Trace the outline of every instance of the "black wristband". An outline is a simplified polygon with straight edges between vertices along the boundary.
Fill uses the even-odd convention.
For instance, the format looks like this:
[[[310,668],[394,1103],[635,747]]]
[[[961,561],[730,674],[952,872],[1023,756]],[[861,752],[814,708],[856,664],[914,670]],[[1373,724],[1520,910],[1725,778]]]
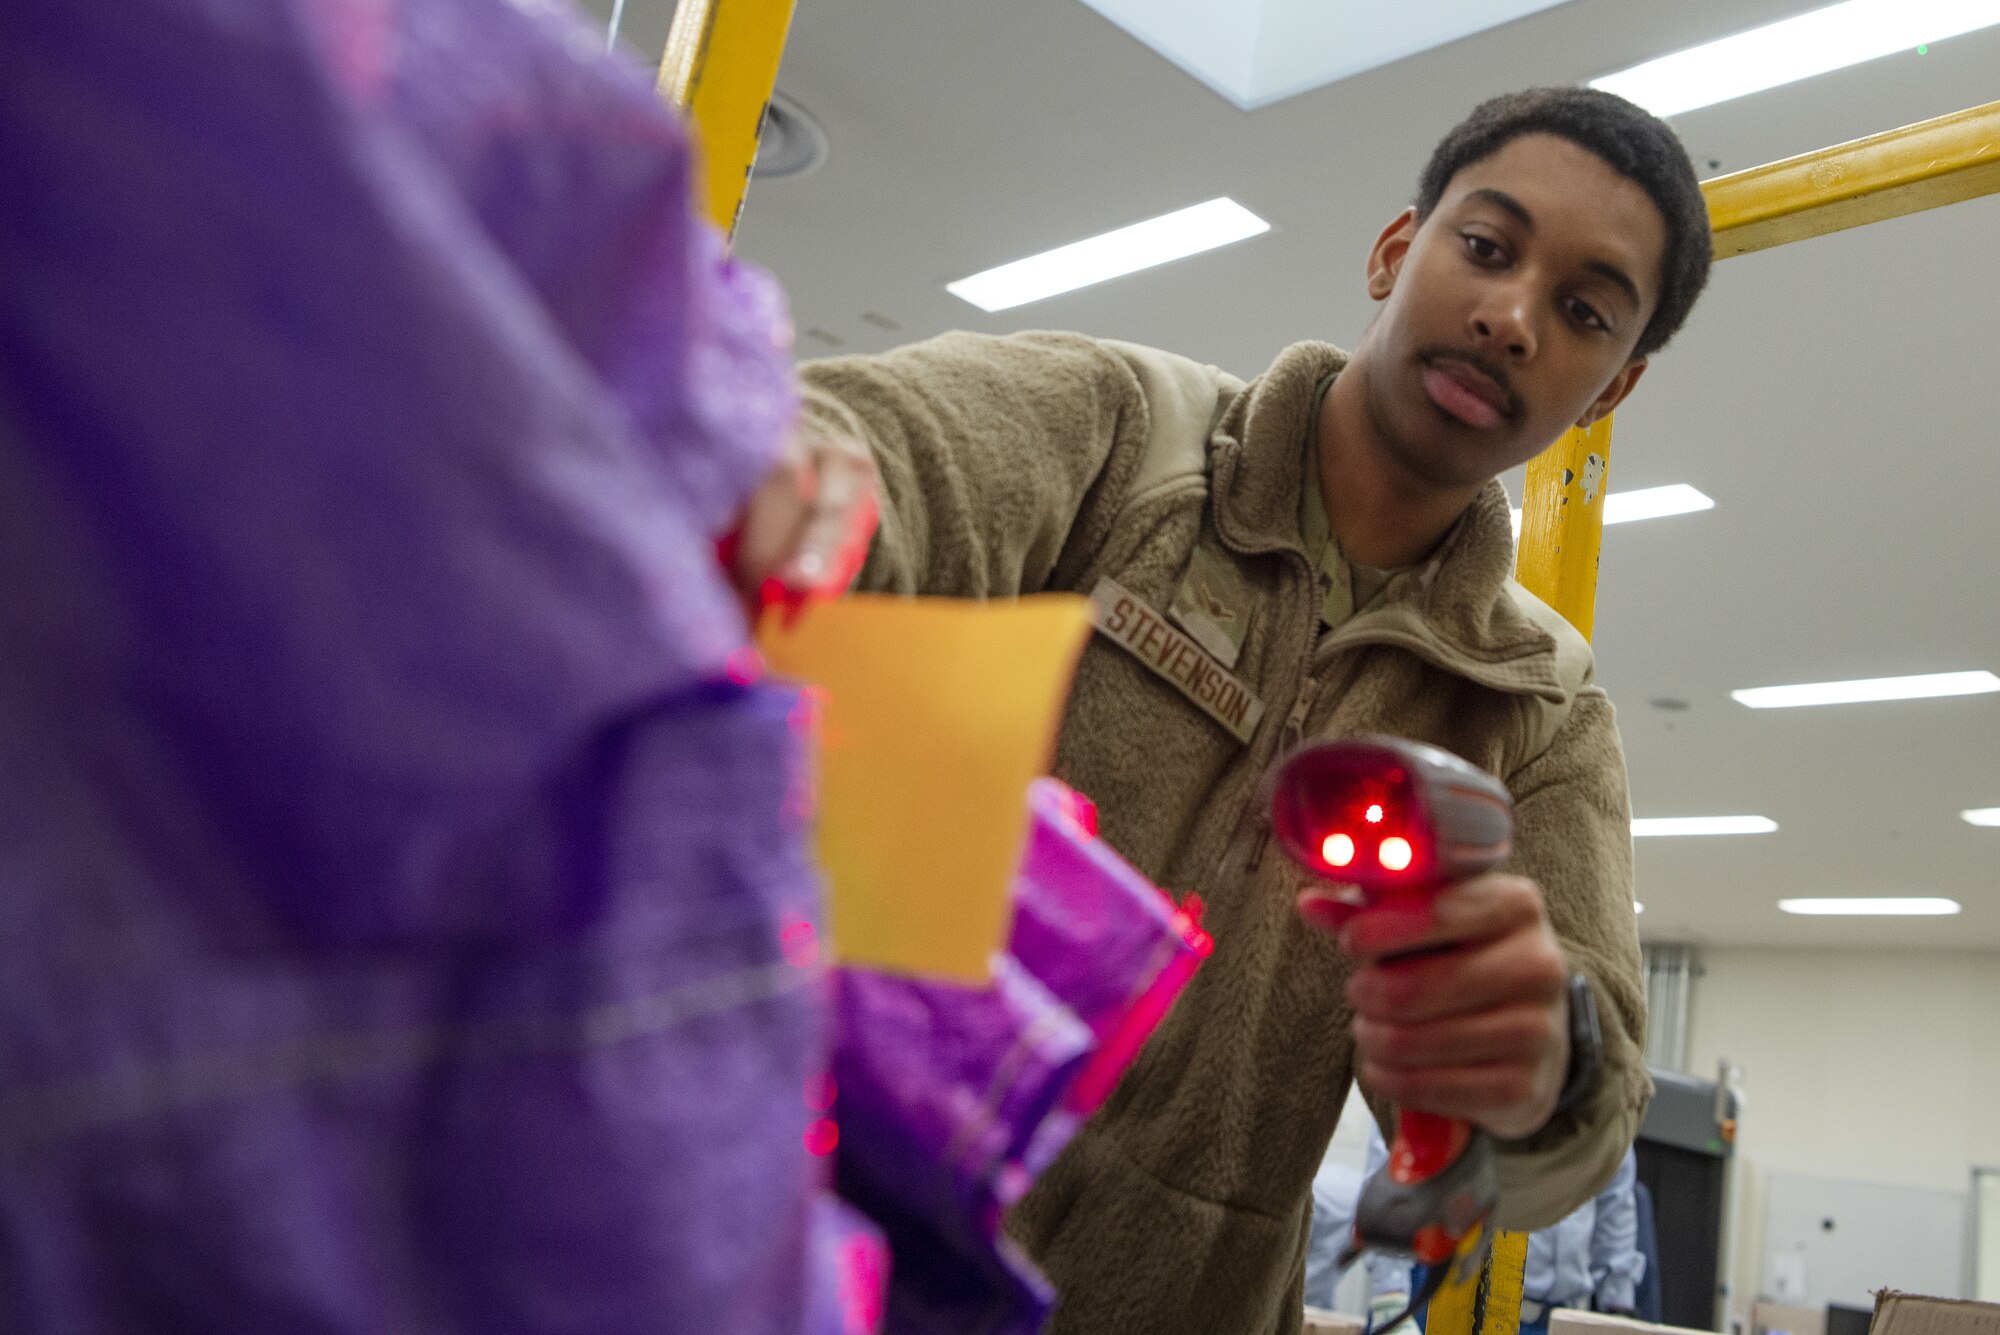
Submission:
[[[1586,977],[1580,973],[1573,973],[1568,982],[1570,1053],[1565,1079],[1554,1109],[1556,1115],[1572,1111],[1587,1101],[1596,1089],[1602,1060],[1602,1032],[1593,992]]]

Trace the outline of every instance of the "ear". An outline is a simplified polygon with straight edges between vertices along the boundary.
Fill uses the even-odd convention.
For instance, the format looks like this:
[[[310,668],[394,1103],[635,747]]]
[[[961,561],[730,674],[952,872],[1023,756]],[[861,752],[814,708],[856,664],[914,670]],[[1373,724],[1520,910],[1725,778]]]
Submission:
[[[1368,293],[1377,301],[1385,300],[1391,293],[1418,229],[1418,221],[1415,208],[1410,207],[1401,212],[1382,232],[1369,253],[1366,271]]]
[[[1648,364],[1647,358],[1634,358],[1618,371],[1597,398],[1576,422],[1577,428],[1586,428],[1612,413],[1636,387]]]

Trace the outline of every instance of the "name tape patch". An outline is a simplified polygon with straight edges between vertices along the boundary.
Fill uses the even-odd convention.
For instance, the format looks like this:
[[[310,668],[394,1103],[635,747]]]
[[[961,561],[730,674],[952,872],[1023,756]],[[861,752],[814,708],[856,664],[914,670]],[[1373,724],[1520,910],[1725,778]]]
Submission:
[[[1099,582],[1091,594],[1093,624],[1098,631],[1121,646],[1244,743],[1252,739],[1265,707],[1244,683],[1220,665],[1195,642],[1122,586],[1107,577]]]

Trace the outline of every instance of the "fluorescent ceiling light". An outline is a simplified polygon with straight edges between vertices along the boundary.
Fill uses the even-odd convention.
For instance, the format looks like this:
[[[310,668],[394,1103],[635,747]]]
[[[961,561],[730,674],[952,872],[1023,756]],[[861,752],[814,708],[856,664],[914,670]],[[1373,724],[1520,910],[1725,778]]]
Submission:
[[[1756,834],[1774,832],[1778,829],[1777,823],[1761,815],[1661,818],[1635,818],[1632,822],[1632,836],[1637,837]]]
[[[1964,810],[1960,815],[1969,824],[1986,827],[2000,827],[2000,807],[1992,808]]]
[[[1186,257],[1267,232],[1270,225],[1227,197],[1213,200],[1009,263],[948,284],[946,290],[986,311],[997,312]]]
[[[2000,0],[1848,0],[1834,5],[1652,60],[1591,82],[1591,87],[1621,95],[1662,117],[1726,101],[2000,23]]]
[[[1788,914],[1823,916],[1947,916],[1961,913],[1961,904],[1948,898],[1925,897],[1853,897],[1849,898],[1810,898],[1782,899],[1777,903],[1780,909]]]
[[[1603,524],[1608,525],[1709,510],[1715,506],[1714,500],[1690,485],[1674,484],[1610,494],[1605,499]]]
[[[1714,500],[1688,484],[1672,484],[1609,494],[1605,498],[1602,523],[1607,526],[1622,523],[1703,511],[1714,508]],[[1516,509],[1511,512],[1514,531],[1518,537],[1522,523],[1522,510]]]
[[[1971,671],[1754,688],[1732,691],[1732,698],[1750,708],[1778,708],[1955,696],[2000,691],[2000,678],[1988,671]]]

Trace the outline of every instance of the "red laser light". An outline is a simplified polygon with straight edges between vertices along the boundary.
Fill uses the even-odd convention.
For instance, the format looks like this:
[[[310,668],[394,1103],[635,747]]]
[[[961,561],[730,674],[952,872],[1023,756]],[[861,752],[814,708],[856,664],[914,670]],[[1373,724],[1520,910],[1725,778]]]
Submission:
[[[808,1126],[803,1136],[805,1148],[815,1157],[825,1157],[832,1154],[837,1147],[839,1139],[838,1125],[831,1118],[818,1118]]]
[[[1384,820],[1385,814],[1383,806],[1379,803],[1371,803],[1364,812],[1364,819],[1371,824],[1379,824]]]
[[[1351,836],[1344,833],[1336,833],[1326,837],[1322,844],[1322,857],[1328,865],[1336,867],[1346,867],[1352,862],[1355,855],[1355,843]]]
[[[1409,841],[1399,836],[1390,836],[1382,841],[1378,850],[1378,859],[1384,868],[1391,871],[1401,871],[1407,869],[1413,861],[1413,850]]]

